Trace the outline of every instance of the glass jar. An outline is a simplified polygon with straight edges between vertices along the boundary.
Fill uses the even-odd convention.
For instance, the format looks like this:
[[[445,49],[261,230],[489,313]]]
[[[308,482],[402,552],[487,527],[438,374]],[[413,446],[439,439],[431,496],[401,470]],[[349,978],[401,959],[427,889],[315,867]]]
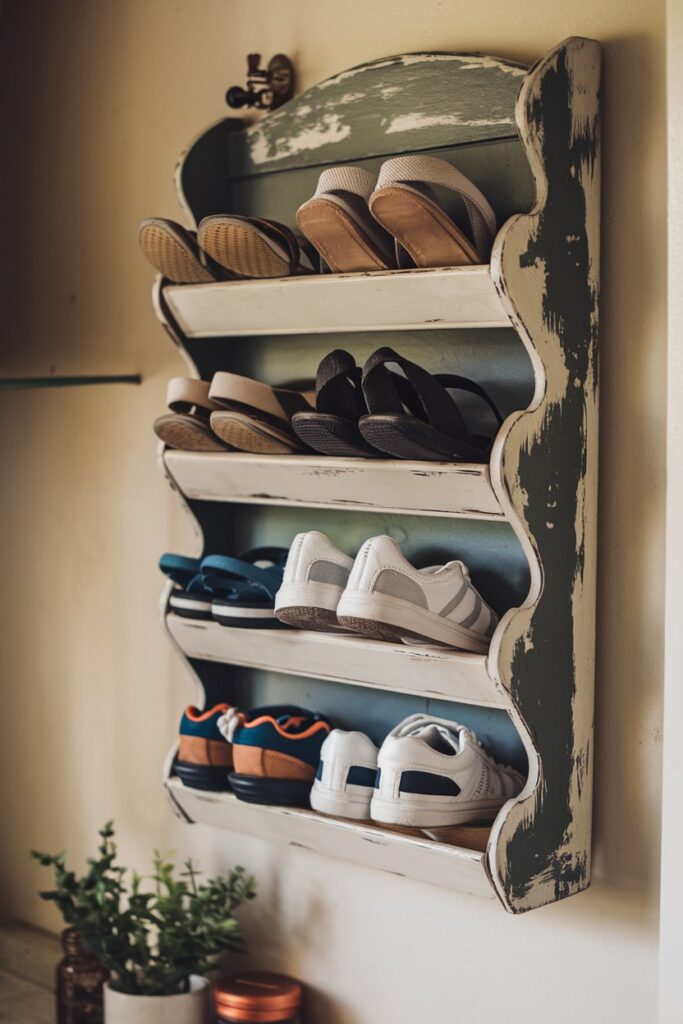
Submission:
[[[67,928],[62,932],[61,939],[64,956],[56,967],[57,1024],[103,1024],[103,985],[109,975],[95,955],[83,947],[79,934],[74,928]]]
[[[242,972],[233,976],[221,979],[214,986],[214,996],[217,1019],[225,1024],[299,1024],[302,998],[302,985],[296,980],[286,976],[262,972]]]

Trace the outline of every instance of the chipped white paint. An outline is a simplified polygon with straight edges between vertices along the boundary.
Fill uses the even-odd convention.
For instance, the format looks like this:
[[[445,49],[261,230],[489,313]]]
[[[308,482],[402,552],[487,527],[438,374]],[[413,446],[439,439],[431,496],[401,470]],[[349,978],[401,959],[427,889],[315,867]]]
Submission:
[[[342,122],[340,116],[336,114],[322,115],[319,123],[279,141],[274,153],[270,151],[269,140],[260,124],[248,130],[247,134],[249,138],[251,159],[256,165],[279,160],[309,150],[315,150],[324,145],[339,143],[351,134],[351,126]]]
[[[169,450],[165,454],[165,465],[179,488],[187,497],[196,500],[296,507],[315,507],[370,511],[502,520],[503,514],[490,482],[488,466],[482,464],[414,462],[406,460],[380,460],[333,458],[317,455],[287,456],[255,455],[240,453],[199,453]]]
[[[374,689],[489,707],[510,707],[506,692],[496,688],[487,672],[485,656],[449,650],[442,647],[412,646],[312,631],[224,627],[218,623],[187,619],[170,613],[166,621],[167,628],[186,657],[362,686]]]
[[[424,115],[416,113],[408,115],[401,115],[391,120],[386,129],[386,134],[394,134],[400,132],[423,129],[439,126],[467,126],[471,127],[484,126],[496,126],[500,125],[511,126],[515,123],[512,118],[483,119],[466,119],[461,114],[431,115]]]
[[[451,327],[510,327],[510,321],[493,284],[487,266],[339,275],[315,275],[266,280],[240,281],[201,285],[168,286],[163,294],[185,335],[190,338],[311,333],[428,329]]]
[[[394,832],[381,828],[323,816],[303,809],[261,806],[240,801],[230,793],[211,793],[184,787],[177,778],[170,777],[165,783],[168,793],[187,821],[197,821],[234,832],[254,836],[270,842],[307,849],[322,855],[369,866],[401,876],[410,877],[442,887],[490,898],[493,894],[484,863],[485,855],[479,852]]]

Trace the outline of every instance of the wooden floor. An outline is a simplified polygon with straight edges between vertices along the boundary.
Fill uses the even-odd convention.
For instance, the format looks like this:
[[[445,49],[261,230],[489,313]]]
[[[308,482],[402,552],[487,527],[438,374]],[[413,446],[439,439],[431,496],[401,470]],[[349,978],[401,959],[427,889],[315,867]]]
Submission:
[[[55,1014],[54,993],[46,989],[1,970],[0,971],[0,1024],[54,1024]]]

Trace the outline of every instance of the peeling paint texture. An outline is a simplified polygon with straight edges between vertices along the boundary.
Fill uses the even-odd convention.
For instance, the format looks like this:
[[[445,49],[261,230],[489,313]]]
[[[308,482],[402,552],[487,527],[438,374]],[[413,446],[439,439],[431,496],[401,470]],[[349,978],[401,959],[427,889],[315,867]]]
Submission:
[[[248,174],[343,160],[339,144],[348,139],[368,156],[418,149],[425,144],[425,129],[429,129],[428,148],[516,136],[516,128],[511,113],[525,69],[515,64],[490,57],[448,54],[411,54],[382,60],[345,71],[316,86],[245,131],[242,152],[234,157],[240,161],[239,173]]]
[[[599,45],[591,41],[572,38],[534,67],[519,97],[517,119],[537,184],[539,203],[531,215],[512,219],[499,242],[492,273],[501,294],[505,295],[532,358],[537,361],[538,401],[509,426],[498,474],[510,513],[518,518],[517,532],[536,566],[529,606],[512,615],[498,647],[498,675],[513,697],[516,723],[527,738],[530,758],[537,761],[537,781],[497,827],[498,842],[491,863],[493,878],[513,911],[523,911],[575,893],[589,885],[591,814],[595,616],[597,421],[597,357],[599,234],[599,144],[598,121]]]

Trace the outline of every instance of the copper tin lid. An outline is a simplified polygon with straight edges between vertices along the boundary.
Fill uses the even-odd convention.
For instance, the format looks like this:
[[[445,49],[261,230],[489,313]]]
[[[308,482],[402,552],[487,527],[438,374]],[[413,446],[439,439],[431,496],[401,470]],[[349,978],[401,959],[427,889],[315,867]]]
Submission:
[[[216,1012],[223,1020],[259,1024],[269,1024],[273,1022],[286,1021],[296,1016],[301,1005],[302,987],[298,981],[283,975],[261,972],[243,972],[228,978],[221,979],[214,985],[214,993]]]

